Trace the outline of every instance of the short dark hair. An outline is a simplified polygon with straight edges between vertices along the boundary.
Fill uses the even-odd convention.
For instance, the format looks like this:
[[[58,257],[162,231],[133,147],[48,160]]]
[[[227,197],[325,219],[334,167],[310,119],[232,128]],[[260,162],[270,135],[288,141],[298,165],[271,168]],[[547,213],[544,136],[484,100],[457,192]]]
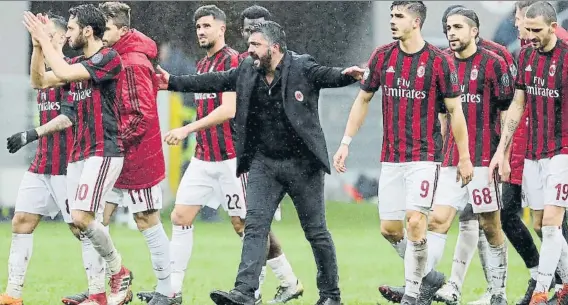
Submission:
[[[253,25],[251,30],[251,34],[257,33],[261,33],[269,42],[274,44],[278,44],[281,52],[285,52],[287,49],[286,40],[286,36],[285,32],[281,26],[277,23],[273,21],[262,21]]]
[[[536,18],[542,16],[544,20],[547,25],[551,25],[553,22],[557,22],[557,15],[556,10],[553,5],[546,1],[540,1],[533,4],[527,9],[526,14],[526,18]]]
[[[516,9],[521,10],[527,8],[533,4],[538,2],[541,0],[530,0],[526,1],[516,1],[515,5],[516,7]]]
[[[464,8],[458,8],[451,11],[450,12],[447,17],[453,16],[454,15],[458,15],[462,16],[466,18],[466,23],[470,26],[479,28],[480,24],[479,19],[475,11],[470,9]]]
[[[198,8],[195,12],[193,16],[193,22],[196,23],[198,19],[199,19],[206,16],[211,16],[216,20],[223,21],[221,22],[226,22],[226,15],[223,10],[222,10],[215,5],[206,5]]]
[[[245,19],[258,19],[263,18],[266,20],[270,20],[272,19],[272,15],[269,10],[264,7],[258,5],[254,5],[254,6],[249,7],[242,11],[240,15],[240,21],[241,27],[243,24]]]
[[[461,8],[465,8],[465,6],[461,5],[451,5],[445,10],[442,17],[442,21],[443,33],[446,34],[447,32],[447,27],[446,22],[447,24],[447,18],[450,12],[451,12],[456,9]]]
[[[99,8],[104,12],[106,19],[111,19],[115,25],[119,28],[126,27],[130,28],[131,20],[131,10],[130,6],[124,3],[120,2],[105,2],[100,4],[99,3]]]
[[[81,28],[88,26],[92,28],[94,36],[99,39],[103,39],[102,38],[106,29],[106,20],[103,12],[98,8],[92,4],[83,4],[78,6],[72,7],[69,11],[71,18],[77,18],[77,22]]]
[[[425,21],[427,13],[427,9],[423,1],[393,1],[390,8],[391,10],[395,7],[401,6],[403,7],[410,12],[420,18],[421,21],[420,24],[421,29]]]
[[[52,21],[57,29],[65,31],[67,30],[67,20],[63,17],[59,15],[53,14],[53,13],[49,11],[43,15],[47,16],[51,21]]]

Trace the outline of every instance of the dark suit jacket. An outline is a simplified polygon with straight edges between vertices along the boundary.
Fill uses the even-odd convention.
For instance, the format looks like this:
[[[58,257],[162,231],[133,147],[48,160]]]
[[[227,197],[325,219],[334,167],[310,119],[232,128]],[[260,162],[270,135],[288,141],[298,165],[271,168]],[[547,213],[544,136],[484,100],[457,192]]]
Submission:
[[[324,135],[319,121],[318,102],[320,89],[346,86],[356,82],[355,78],[341,74],[342,68],[325,67],[320,65],[309,55],[301,55],[288,51],[282,66],[282,90],[285,112],[295,130],[320,163],[326,172],[330,174],[330,167]],[[257,78],[262,76],[253,65],[253,58],[247,57],[237,68],[222,72],[213,72],[196,75],[170,76],[168,87],[169,91],[210,93],[221,92],[237,92],[235,121],[237,164],[237,176],[248,171],[256,149],[247,140],[247,135],[256,131],[247,129],[247,119],[249,112],[250,99],[257,83]]]

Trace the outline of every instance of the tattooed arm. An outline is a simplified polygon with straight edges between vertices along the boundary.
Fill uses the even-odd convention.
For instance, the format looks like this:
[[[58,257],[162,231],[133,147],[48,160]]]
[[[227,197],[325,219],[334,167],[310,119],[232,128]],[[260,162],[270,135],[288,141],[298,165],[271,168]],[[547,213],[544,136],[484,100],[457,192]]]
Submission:
[[[38,137],[46,136],[54,133],[60,131],[64,130],[72,126],[72,123],[70,119],[66,115],[62,114],[60,114],[60,115],[46,123],[46,124],[40,126],[35,129],[38,135]]]
[[[501,137],[498,149],[504,152],[508,149],[511,143],[513,135],[520,121],[525,109],[525,90],[516,89],[513,100],[507,112],[506,119],[503,126],[502,130]]]
[[[507,114],[508,111],[501,111],[500,116],[500,122],[502,134],[505,128],[506,124]],[[505,150],[505,160],[509,160],[512,148],[512,145],[508,145],[506,149]]]

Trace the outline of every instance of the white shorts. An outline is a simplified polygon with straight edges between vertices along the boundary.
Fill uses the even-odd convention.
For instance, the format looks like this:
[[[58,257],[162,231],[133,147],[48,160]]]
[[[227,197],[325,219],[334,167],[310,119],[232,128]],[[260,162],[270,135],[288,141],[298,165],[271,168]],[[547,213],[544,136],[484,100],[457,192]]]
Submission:
[[[461,182],[456,182],[457,167],[442,167],[440,174],[439,187],[436,195],[435,204],[438,205],[452,206],[457,210],[463,211],[467,204],[470,203],[475,214],[491,212],[500,210],[502,206],[501,201],[501,185],[496,181],[495,176],[490,186],[489,179],[489,167],[474,167],[474,175],[472,181],[462,189]]]
[[[61,211],[63,219],[67,223],[72,223],[69,208],[67,201],[66,182],[66,176],[62,175],[48,175],[25,172],[18,191],[15,208],[15,212],[23,212],[38,215],[54,217]]]
[[[545,205],[550,205],[568,208],[568,155],[561,154],[552,157],[538,160],[530,160],[526,159],[523,172],[523,182],[522,186],[524,194],[524,206],[528,206],[533,210],[543,210]]]
[[[522,189],[523,197],[523,207],[529,207],[530,209],[539,211],[544,209],[543,186],[542,177],[543,167],[544,163],[534,160],[525,159],[524,167],[523,172]]]
[[[159,184],[150,188],[135,190],[113,188],[106,198],[106,202],[112,203],[124,207],[128,207],[130,213],[136,213],[162,209],[162,191]]]
[[[430,210],[436,190],[438,178],[439,168],[438,163],[432,162],[423,162],[391,163],[383,162],[381,168],[381,173],[379,181],[378,193],[380,220],[404,220],[407,210],[413,210],[422,212],[426,212]]]
[[[94,156],[80,161],[69,163],[67,171],[67,192],[70,203],[71,210],[78,210],[99,213],[104,212],[104,200],[113,187],[119,176],[122,169],[124,158],[120,157],[98,157]]]
[[[246,215],[246,183],[247,175],[243,174],[240,178],[236,177],[236,158],[218,162],[208,162],[192,158],[181,180],[177,191],[176,200],[176,204],[185,205],[195,205],[208,206],[216,210],[221,204],[230,216],[237,216],[244,219]]]

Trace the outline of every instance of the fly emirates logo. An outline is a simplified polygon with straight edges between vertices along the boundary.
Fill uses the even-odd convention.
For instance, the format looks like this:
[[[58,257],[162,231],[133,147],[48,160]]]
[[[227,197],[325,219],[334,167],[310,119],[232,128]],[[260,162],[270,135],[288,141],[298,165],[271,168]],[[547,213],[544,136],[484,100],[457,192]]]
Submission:
[[[389,87],[385,85],[383,87],[384,94],[389,97],[401,98],[416,99],[421,99],[421,100],[426,98],[426,92],[424,91],[414,89],[410,89],[410,81],[400,77],[396,81],[396,87]]]
[[[545,79],[536,76],[533,77],[532,85],[527,85],[526,88],[526,92],[531,95],[544,96],[542,97],[553,98],[559,98],[560,96],[559,91],[560,90],[556,89],[545,88]]]
[[[462,103],[480,103],[481,101],[481,95],[479,94],[465,93],[465,87],[464,85],[460,85],[462,93],[461,97]]]
[[[75,86],[74,90],[70,91],[69,94],[70,95],[72,100],[75,102],[81,101],[92,97],[92,88],[87,86],[82,82],[75,82],[76,86]]]
[[[54,102],[48,101],[48,97],[46,92],[42,92],[41,95],[41,102],[37,104],[39,112],[50,111],[54,110],[59,111],[60,109],[60,103],[58,102]]]

